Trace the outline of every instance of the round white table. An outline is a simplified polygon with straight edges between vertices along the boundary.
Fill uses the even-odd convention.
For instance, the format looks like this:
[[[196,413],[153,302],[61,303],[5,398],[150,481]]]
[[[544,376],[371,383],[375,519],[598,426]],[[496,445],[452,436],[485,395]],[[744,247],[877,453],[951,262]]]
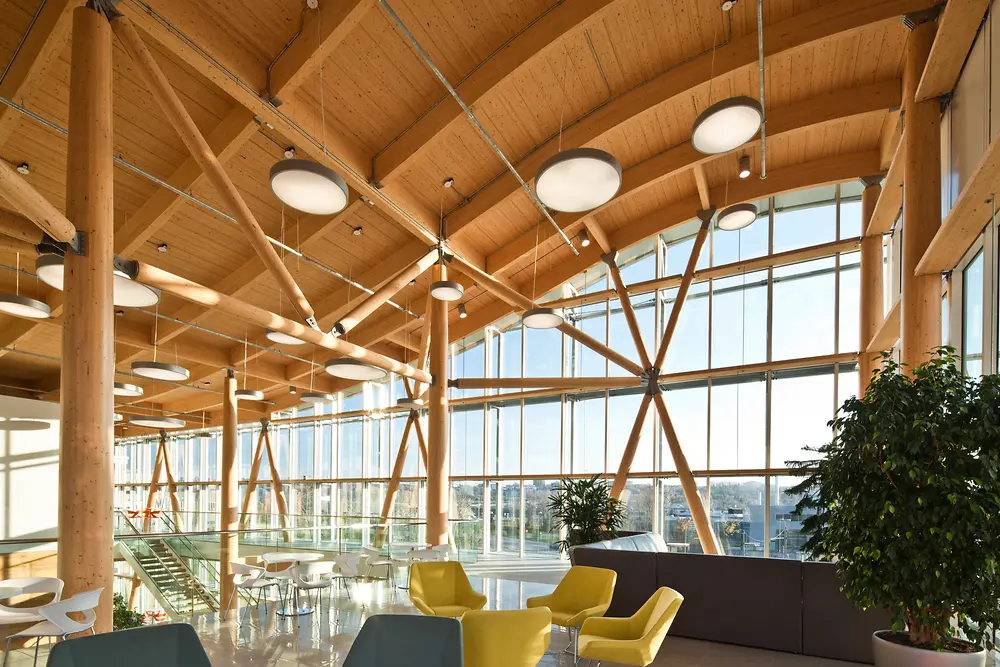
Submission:
[[[322,560],[325,555],[315,552],[269,552],[262,555],[265,566],[275,564],[288,564],[291,568],[300,563]],[[293,596],[294,602],[291,606],[287,605],[278,610],[277,614],[283,616],[294,616],[310,614],[314,611],[312,607],[301,605],[298,588],[293,586]],[[277,573],[267,573],[272,576]]]

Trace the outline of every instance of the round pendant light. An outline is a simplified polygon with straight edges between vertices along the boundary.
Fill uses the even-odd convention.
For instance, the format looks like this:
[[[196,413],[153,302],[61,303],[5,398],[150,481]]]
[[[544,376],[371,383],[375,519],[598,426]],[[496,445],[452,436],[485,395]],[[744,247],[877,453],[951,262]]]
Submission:
[[[239,389],[235,391],[236,400],[254,400],[258,401],[263,400],[264,396],[263,392],[258,390],[244,389]]]
[[[411,398],[405,397],[397,400],[397,407],[413,410],[418,410],[422,408],[424,404],[423,400],[419,398]]]
[[[543,162],[535,180],[535,190],[538,197],[545,206],[561,212],[581,212],[594,209],[610,201],[620,189],[622,182],[622,169],[620,163],[607,152],[592,148],[576,148],[557,153]]]
[[[333,394],[321,392],[304,392],[301,396],[301,400],[306,403],[315,404],[326,402],[331,402],[336,399]]]
[[[763,121],[763,109],[756,99],[745,96],[738,96],[719,101],[712,105],[699,115],[692,130],[692,144],[695,149],[704,154],[719,154],[734,150],[747,142],[757,134]]]
[[[339,358],[328,360],[325,365],[326,372],[333,376],[345,379],[364,381],[375,381],[383,379],[387,376],[387,372],[383,369],[353,358]]]
[[[717,225],[719,229],[726,231],[734,231],[739,230],[748,226],[756,220],[758,212],[756,206],[751,203],[743,203],[727,207],[720,213],[717,219]]]
[[[435,299],[449,302],[461,299],[464,294],[464,289],[460,282],[450,280],[434,281],[430,286],[430,295]]]
[[[0,312],[20,317],[36,319],[45,319],[51,316],[51,310],[49,306],[43,302],[20,295],[16,294],[0,294]]]
[[[147,307],[157,304],[160,298],[160,294],[158,290],[133,280],[126,273],[114,269],[113,276],[113,302],[115,306],[136,307]],[[64,257],[56,254],[43,254],[36,260],[36,274],[39,279],[52,287],[61,291],[65,290]]]
[[[129,424],[150,428],[161,429],[175,429],[182,428],[186,425],[183,420],[175,418],[162,416],[147,415],[145,416],[133,416],[129,418]]]
[[[534,329],[551,329],[560,326],[564,321],[562,316],[555,308],[540,307],[530,309],[524,312],[522,318],[522,322],[526,327]]]
[[[300,211],[316,215],[325,215],[338,213],[344,209],[348,202],[348,187],[344,179],[324,165],[308,160],[291,158],[279,161],[270,169],[270,182],[272,190],[282,202]]]
[[[131,363],[131,369],[133,373],[140,376],[156,380],[176,381],[178,382],[187,380],[190,375],[189,369],[176,365],[162,362],[148,361],[137,361]]]
[[[265,335],[267,339],[275,343],[289,345],[301,345],[306,342],[298,338],[282,332],[269,329],[267,329]]]
[[[143,396],[144,391],[142,387],[134,384],[125,383],[116,381],[114,384],[113,394],[116,396],[133,397]]]

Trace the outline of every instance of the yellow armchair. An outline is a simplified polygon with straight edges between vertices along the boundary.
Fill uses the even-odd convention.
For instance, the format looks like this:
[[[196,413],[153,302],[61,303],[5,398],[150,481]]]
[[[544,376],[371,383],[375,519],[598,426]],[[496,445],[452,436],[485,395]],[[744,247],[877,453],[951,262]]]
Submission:
[[[459,618],[467,611],[480,609],[486,604],[487,598],[473,589],[460,563],[456,561],[429,561],[416,562],[411,566],[409,596],[415,607],[426,615]]]
[[[605,661],[645,667],[653,661],[684,599],[679,592],[662,586],[631,618],[590,618],[583,623],[578,640],[579,657],[599,661]]]
[[[546,607],[533,609],[501,611],[469,611],[461,617],[464,651],[464,667],[536,667],[550,645],[552,615]]]
[[[575,653],[576,645],[574,635],[587,619],[602,616],[611,605],[617,573],[611,570],[584,566],[572,566],[552,593],[548,595],[534,597],[526,599],[526,606],[530,608],[547,607],[552,612],[552,623],[568,629],[570,633],[570,643]]]

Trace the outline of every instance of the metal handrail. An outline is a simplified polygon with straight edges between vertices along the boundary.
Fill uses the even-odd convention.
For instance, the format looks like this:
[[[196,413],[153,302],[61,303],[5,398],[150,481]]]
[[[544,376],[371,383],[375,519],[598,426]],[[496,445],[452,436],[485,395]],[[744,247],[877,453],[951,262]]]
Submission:
[[[182,532],[177,535],[169,535],[171,539],[179,539],[185,547],[189,549],[195,554],[194,558],[204,562],[209,569],[211,574],[218,583],[221,595],[222,580],[221,573],[213,564],[214,561],[207,558],[194,544],[185,533]],[[211,589],[203,585],[198,578],[192,573],[193,578],[201,585],[217,605],[221,605],[221,602],[216,598]],[[177,533],[177,526],[168,518],[165,513],[160,518]],[[161,535],[161,540],[167,537],[166,535]],[[177,557],[182,557],[179,553]]]

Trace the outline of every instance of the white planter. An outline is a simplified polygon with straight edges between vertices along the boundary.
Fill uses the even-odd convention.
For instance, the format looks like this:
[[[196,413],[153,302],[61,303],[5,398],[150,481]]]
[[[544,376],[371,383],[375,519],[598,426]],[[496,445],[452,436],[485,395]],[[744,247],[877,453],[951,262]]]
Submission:
[[[973,653],[943,652],[912,647],[900,644],[883,639],[879,635],[890,631],[880,631],[873,634],[873,650],[875,667],[984,667],[987,653],[984,649]]]

